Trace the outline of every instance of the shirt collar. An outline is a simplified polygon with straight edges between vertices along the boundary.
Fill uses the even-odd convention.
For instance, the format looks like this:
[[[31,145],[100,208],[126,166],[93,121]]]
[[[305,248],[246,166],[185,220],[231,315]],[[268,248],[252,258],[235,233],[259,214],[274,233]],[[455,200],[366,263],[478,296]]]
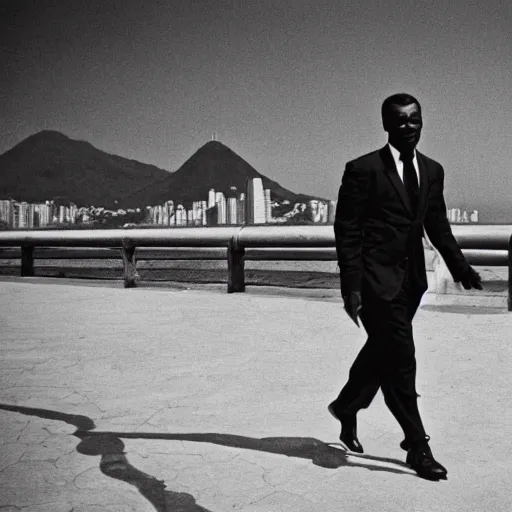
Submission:
[[[398,163],[401,162],[400,157],[400,152],[392,145],[388,142],[388,145],[394,160],[397,167],[398,169]],[[416,166],[417,160],[417,154],[416,149],[414,149],[413,154],[413,164],[415,164]]]

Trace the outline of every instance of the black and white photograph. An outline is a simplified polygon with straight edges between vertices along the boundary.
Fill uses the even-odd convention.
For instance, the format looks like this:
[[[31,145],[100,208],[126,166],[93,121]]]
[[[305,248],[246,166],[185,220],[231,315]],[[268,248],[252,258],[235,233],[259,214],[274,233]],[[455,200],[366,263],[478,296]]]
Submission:
[[[404,2],[397,0],[0,0],[0,511],[13,512],[509,512],[512,507],[512,233],[512,3],[506,0]]]

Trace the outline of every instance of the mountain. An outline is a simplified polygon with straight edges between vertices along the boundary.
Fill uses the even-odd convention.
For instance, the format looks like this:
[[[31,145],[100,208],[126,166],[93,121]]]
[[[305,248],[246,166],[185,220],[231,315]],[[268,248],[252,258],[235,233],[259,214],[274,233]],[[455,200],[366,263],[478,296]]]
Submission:
[[[162,169],[101,151],[87,142],[74,140],[58,132],[46,130],[31,136],[0,156],[0,198],[11,198],[32,202],[54,199],[64,203],[73,202],[79,206],[97,206],[114,207],[117,201],[139,189],[149,182],[156,182],[168,177],[169,173]]]
[[[207,200],[209,189],[214,188],[216,192],[223,192],[227,197],[231,192],[231,188],[236,187],[238,193],[245,192],[247,179],[262,178],[263,187],[271,190],[272,199],[296,201],[305,201],[313,198],[313,196],[298,194],[286,189],[276,182],[261,174],[242,158],[225,145],[217,141],[210,141],[197,150],[179,169],[171,174],[161,182],[155,183],[149,183],[142,189],[136,192],[132,196],[125,198],[128,202],[134,201],[139,204],[150,205],[170,199],[177,200],[187,205],[196,200]]]
[[[27,138],[0,156],[0,198],[13,198],[20,201],[37,202],[52,199],[65,203],[72,202],[80,206],[103,206],[107,208],[146,206],[160,204],[170,199],[188,205],[195,200],[207,200],[210,187],[228,194],[233,186],[240,192],[245,191],[247,179],[261,177],[265,188],[271,188],[273,199],[299,202],[307,200],[313,196],[293,193],[258,172],[236,153],[218,141],[210,141],[197,150],[177,171],[172,173],[157,167],[104,152],[84,141],[74,140],[57,131],[44,130]]]

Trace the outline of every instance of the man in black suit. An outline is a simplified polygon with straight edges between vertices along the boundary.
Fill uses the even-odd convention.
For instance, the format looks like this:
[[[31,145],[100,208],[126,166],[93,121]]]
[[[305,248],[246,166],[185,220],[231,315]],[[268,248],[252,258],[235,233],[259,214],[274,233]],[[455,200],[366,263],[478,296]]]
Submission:
[[[340,438],[350,450],[362,453],[363,449],[357,437],[356,412],[369,406],[380,387],[386,404],[401,426],[405,436],[400,446],[407,451],[407,462],[421,477],[434,480],[446,478],[447,470],[433,458],[417,405],[415,349],[411,322],[427,288],[427,281],[422,240],[425,230],[432,243],[444,259],[455,281],[461,282],[465,289],[482,289],[480,276],[467,262],[452,233],[447,217],[443,193],[444,171],[441,165],[416,150],[423,124],[421,106],[415,98],[407,94],[395,94],[382,103],[382,118],[384,130],[388,133],[388,144],[383,148],[349,162],[346,166],[339,192],[334,228],[342,294],[346,311],[357,325],[359,315],[368,334],[368,339],[351,367],[348,381],[337,398],[329,406],[329,410],[341,423]]]

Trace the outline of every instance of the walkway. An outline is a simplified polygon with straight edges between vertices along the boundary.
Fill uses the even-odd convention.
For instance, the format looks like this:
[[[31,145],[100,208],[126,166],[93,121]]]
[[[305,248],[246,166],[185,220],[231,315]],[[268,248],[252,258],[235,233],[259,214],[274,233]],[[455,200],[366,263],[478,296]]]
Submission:
[[[0,511],[36,512],[165,511],[196,512],[333,512],[512,511],[512,407],[510,395],[512,388],[512,313],[483,299],[474,306],[462,306],[461,298],[437,304],[433,299],[417,314],[416,328],[420,405],[435,455],[449,469],[448,481],[434,483],[422,480],[403,464],[400,430],[379,396],[368,410],[360,414],[359,436],[365,448],[365,455],[347,454],[338,443],[338,426],[325,408],[343,383],[365,335],[348,321],[336,296],[252,293],[227,295],[223,290],[179,289],[149,286],[126,290],[118,283],[54,281],[49,279],[3,278],[0,282]]]

